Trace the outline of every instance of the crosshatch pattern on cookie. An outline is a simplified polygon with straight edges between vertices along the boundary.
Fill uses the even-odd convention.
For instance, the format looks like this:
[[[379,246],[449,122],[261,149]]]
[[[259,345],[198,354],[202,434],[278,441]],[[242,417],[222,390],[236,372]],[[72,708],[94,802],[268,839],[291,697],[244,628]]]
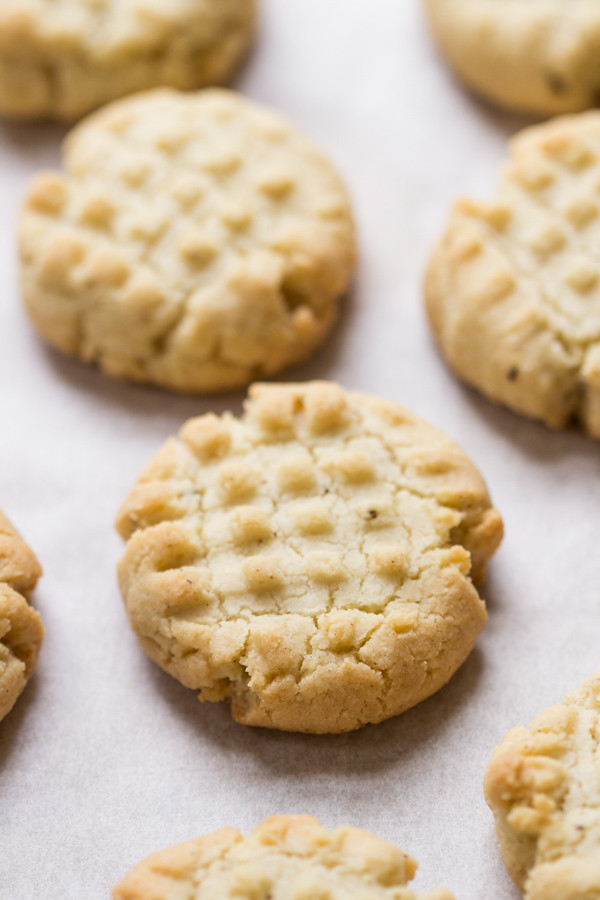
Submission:
[[[41,573],[41,569],[33,553],[0,511],[0,720],[9,713],[34,670],[43,636],[43,629],[39,615],[28,603],[28,599]]]
[[[109,374],[183,390],[222,390],[274,372],[309,355],[322,340],[337,316],[338,301],[352,274],[355,257],[354,228],[347,195],[332,167],[308,141],[278,116],[228,91],[208,90],[190,96],[165,90],[151,92],[113,105],[80,125],[67,140],[65,155],[66,174],[42,173],[31,184],[21,219],[20,240],[24,295],[30,314],[43,335],[60,350],[98,364]]]
[[[0,9],[0,112],[11,117],[24,118],[53,117],[70,121],[107,102],[127,94],[162,85],[184,90],[222,83],[231,73],[246,49],[253,34],[257,3],[252,0],[98,0],[3,0]]]
[[[485,778],[486,798],[495,816],[501,850],[506,866],[527,900],[575,900],[600,896],[600,672],[596,672],[561,703],[551,706],[527,727],[517,727],[508,732],[494,754]]]
[[[228,828],[155,854],[138,864],[114,890],[112,900],[148,900],[152,897],[172,898],[185,896],[189,900],[227,900],[240,897],[256,900],[272,897],[278,900],[394,900],[455,900],[449,891],[440,889],[418,894],[406,886],[414,877],[417,865],[411,857],[393,845],[359,829],[343,825],[328,833],[315,818],[308,816],[274,816],[260,823],[246,839],[235,828]]]
[[[401,407],[358,394],[348,394],[336,385],[318,382],[307,385],[253,386],[243,419],[208,415],[190,421],[156,456],[121,509],[117,527],[129,543],[120,567],[121,585],[130,619],[146,650],[157,662],[208,700],[231,699],[233,714],[242,721],[296,730],[341,731],[391,716],[440,688],[467,655],[486,617],[470,576],[480,580],[502,533],[501,521],[475,468],[450,440]]]
[[[486,204],[463,199],[455,206],[445,235],[433,254],[427,278],[426,293],[430,318],[446,356],[459,375],[497,400],[559,428],[575,417],[594,437],[600,437],[600,256],[596,250],[600,235],[600,113],[590,113],[560,120],[525,131],[512,142],[510,160],[496,199]]]

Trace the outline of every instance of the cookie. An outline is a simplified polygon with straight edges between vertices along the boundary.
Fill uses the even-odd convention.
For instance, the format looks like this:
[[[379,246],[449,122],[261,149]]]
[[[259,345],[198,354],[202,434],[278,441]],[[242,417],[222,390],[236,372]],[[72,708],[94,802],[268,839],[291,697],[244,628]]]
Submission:
[[[403,407],[325,382],[293,385],[253,385],[242,417],[205,415],[187,422],[150,463],[120,511],[117,528],[128,545],[119,567],[120,586],[131,623],[149,657],[207,701],[229,700],[233,716],[239,722],[285,730],[321,733],[343,732],[386,719],[410,707],[437,691],[466,659],[485,620],[485,608],[471,581],[483,579],[486,563],[501,540],[502,522],[475,467],[452,441]]]
[[[526,728],[520,727],[510,730],[494,753],[485,776],[486,799],[495,816],[501,851],[506,867],[527,900],[596,900],[600,895],[600,670],[561,703],[550,707]]]
[[[187,90],[219,83],[227,79],[247,48],[253,33],[257,0],[131,0],[82,2],[78,0],[2,0],[0,11],[0,114],[20,119],[49,118],[71,121],[107,102],[134,92],[160,86],[167,86]]]
[[[597,105],[600,99],[600,10],[595,0],[580,0],[576,2],[561,0],[432,0],[425,0],[430,22],[439,45],[456,74],[472,90],[493,103],[511,110],[538,115],[551,115],[581,111]]]
[[[162,89],[117,102],[88,119],[71,133],[65,147],[65,174],[39,174],[29,189],[20,225],[23,296],[35,325],[50,344],[65,353],[95,363],[110,375],[184,391],[220,391],[240,386],[307,358],[325,337],[337,315],[339,297],[347,288],[355,263],[354,225],[346,192],[334,170],[314,146],[277,115],[231,92],[213,89],[188,95]]]
[[[463,199],[455,205],[444,235],[433,252],[426,277],[425,292],[430,321],[448,363],[460,378],[495,400],[558,429],[576,421],[593,436],[600,439],[600,263],[595,249],[600,233],[600,113],[592,112],[556,120],[521,132],[510,144],[510,159],[495,199],[490,204]]]
[[[395,846],[359,829],[343,825],[328,833],[313,816],[281,816],[265,819],[246,839],[235,828],[228,828],[155,854],[138,864],[113,891],[113,900],[218,900],[241,899],[257,900],[411,900],[455,900],[448,890],[434,890],[418,895],[406,886],[413,879],[417,866],[413,859]]]
[[[4,516],[0,512],[0,720],[9,713],[25,686],[35,667],[43,636],[43,629],[39,615],[28,603],[28,598],[41,574],[41,569],[33,553]]]

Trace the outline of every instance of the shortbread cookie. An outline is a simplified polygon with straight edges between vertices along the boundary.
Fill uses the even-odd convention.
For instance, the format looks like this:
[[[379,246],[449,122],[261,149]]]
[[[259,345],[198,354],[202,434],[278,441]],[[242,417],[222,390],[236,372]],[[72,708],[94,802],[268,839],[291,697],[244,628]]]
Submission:
[[[577,419],[592,436],[600,439],[600,256],[597,251],[600,229],[600,113],[591,112],[528,129],[512,140],[510,160],[494,202],[487,204],[461,199],[453,210],[445,234],[433,253],[426,280],[426,301],[432,325],[449,364],[460,377],[495,400],[557,428]]]
[[[41,573],[40,567],[33,553],[0,511],[0,720],[9,713],[32,673],[36,663],[43,636],[43,629],[39,615],[29,604],[27,600]]]
[[[550,707],[527,728],[520,727],[510,730],[496,749],[487,771],[485,781],[486,798],[494,814],[503,858],[509,872],[528,900],[597,900],[600,896],[600,670],[559,704]]]
[[[600,9],[596,0],[426,0],[431,23],[439,44],[457,75],[473,90],[493,103],[516,111],[545,115],[580,111],[597,105],[600,100]]]
[[[113,900],[255,900],[419,900],[455,900],[448,890],[434,890],[418,895],[406,885],[414,878],[417,865],[413,859],[395,846],[359,829],[343,825],[328,833],[313,816],[274,816],[265,820],[245,839],[235,828],[228,828],[155,854],[138,864],[113,891]]]
[[[178,438],[169,441],[150,464],[120,511],[117,528],[129,544],[119,567],[121,588],[132,626],[149,656],[187,686],[200,692],[200,700],[229,700],[233,717],[244,724],[307,732],[343,732],[396,715],[438,690],[467,657],[485,620],[485,609],[470,579],[482,580],[487,560],[501,540],[502,524],[477,470],[453,442],[404,408],[324,381],[301,385],[253,385],[242,417],[206,415],[186,422]]]
[[[249,44],[253,31],[257,0],[118,0],[2,0],[0,7],[0,114],[18,118],[50,117],[65,120],[73,120],[110,100],[152,87],[167,86],[186,90],[219,83],[227,79]]]
[[[108,374],[185,391],[215,391],[236,387],[306,358],[322,341],[337,315],[338,299],[348,285],[356,259],[353,220],[345,190],[331,166],[310,143],[280,117],[231,92],[213,89],[189,95],[161,89],[116,103],[83,122],[66,140],[65,175],[41,174],[32,182],[21,219],[20,241],[24,295],[29,312],[43,336],[61,351],[100,365]]]

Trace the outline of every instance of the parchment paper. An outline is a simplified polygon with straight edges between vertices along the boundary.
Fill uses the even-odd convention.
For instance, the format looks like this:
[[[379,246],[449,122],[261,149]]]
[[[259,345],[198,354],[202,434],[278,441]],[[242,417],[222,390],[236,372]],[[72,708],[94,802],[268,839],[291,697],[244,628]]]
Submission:
[[[4,900],[100,900],[137,860],[156,850],[230,824],[247,831],[266,815],[287,812],[315,813],[327,827],[349,822],[395,842],[419,859],[418,890],[448,885],[460,900],[519,897],[499,861],[492,818],[482,798],[481,780],[492,749],[509,727],[528,721],[600,666],[598,608],[599,445],[576,433],[555,433],[501,409],[460,385],[444,366],[429,334],[421,307],[421,275],[430,246],[458,192],[492,193],[508,136],[523,124],[474,101],[454,82],[430,43],[418,0],[263,0],[261,38],[235,86],[289,116],[329,153],[347,180],[354,200],[362,250],[359,277],[334,336],[310,364],[286,373],[287,379],[328,378],[405,403],[456,438],[482,469],[507,529],[484,589],[490,620],[467,663],[438,695],[400,717],[346,736],[312,737],[253,730],[234,724],[225,708],[204,704],[147,660],[127,624],[113,571],[122,546],[112,527],[116,510],[146,461],[185,418],[211,409],[240,411],[242,392],[215,399],[183,397],[119,383],[46,349],[33,332],[19,303],[13,233],[14,217],[27,180],[36,169],[58,164],[61,128],[4,124],[0,129],[0,505],[35,549],[46,571],[34,598],[48,630],[36,676],[0,729],[0,897]]]

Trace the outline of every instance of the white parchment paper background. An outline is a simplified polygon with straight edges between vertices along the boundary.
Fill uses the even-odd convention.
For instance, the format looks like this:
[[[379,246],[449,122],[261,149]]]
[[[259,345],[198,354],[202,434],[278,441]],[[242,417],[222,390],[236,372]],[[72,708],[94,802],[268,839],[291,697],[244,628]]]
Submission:
[[[518,897],[499,860],[492,820],[483,800],[480,782],[492,748],[511,725],[526,722],[600,666],[599,581],[600,445],[574,433],[558,434],[501,410],[458,384],[444,367],[430,338],[421,307],[421,276],[427,253],[457,192],[492,193],[508,136],[522,124],[473,101],[451,79],[430,43],[417,0],[264,0],[260,39],[236,85],[250,96],[282,110],[329,152],[350,185],[360,229],[362,257],[358,281],[334,336],[311,363],[288,374],[289,379],[328,378],[405,403],[452,435],[480,466],[506,522],[506,537],[484,589],[491,617],[474,653],[444,691],[400,718],[341,737],[310,737],[247,729],[232,722],[225,708],[197,703],[195,696],[148,662],[128,628],[113,572],[121,547],[111,525],[117,508],[145,462],[186,417],[212,409],[240,411],[241,394],[211,400],[176,396],[115,382],[45,349],[29,326],[19,302],[13,235],[14,216],[28,178],[38,168],[57,165],[62,130],[48,126],[0,126],[0,504],[36,550],[46,572],[35,597],[48,631],[37,674],[12,713],[0,726],[0,900],[101,900],[134,863],[153,851],[229,824],[247,831],[267,814],[312,812],[330,828],[341,822],[364,827],[401,845],[420,861],[417,889],[446,885],[462,900]]]

